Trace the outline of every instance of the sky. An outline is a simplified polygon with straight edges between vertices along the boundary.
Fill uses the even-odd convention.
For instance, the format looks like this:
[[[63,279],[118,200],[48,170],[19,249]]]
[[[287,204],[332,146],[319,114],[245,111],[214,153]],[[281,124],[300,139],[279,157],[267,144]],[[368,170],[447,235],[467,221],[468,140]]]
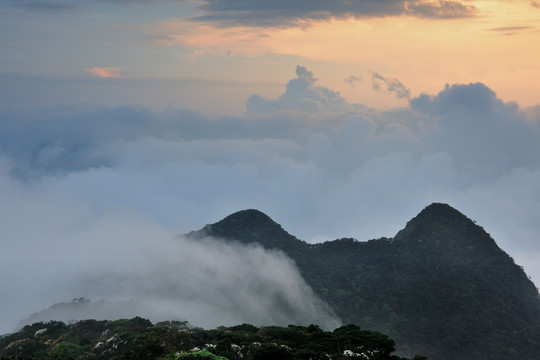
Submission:
[[[111,274],[130,284],[126,269],[139,269],[145,279],[161,277],[146,259],[149,243],[163,253],[172,246],[184,255],[163,262],[173,268],[207,250],[215,258],[213,272],[231,266],[210,249],[185,245],[170,245],[168,239],[220,220],[237,210],[259,208],[299,239],[314,243],[348,236],[363,240],[394,236],[411,218],[432,202],[446,202],[481,225],[539,287],[540,281],[540,68],[540,2],[528,0],[471,0],[465,1],[385,0],[292,1],[188,0],[0,0],[0,247],[0,286],[11,294],[0,299],[0,333],[12,330],[17,321],[52,304],[83,296],[94,299],[107,295],[108,286],[76,287],[90,278]],[[291,264],[289,277],[305,288]],[[277,272],[264,281],[274,282],[284,275]],[[283,261],[267,253],[269,263]],[[124,296],[138,296],[131,288]]]

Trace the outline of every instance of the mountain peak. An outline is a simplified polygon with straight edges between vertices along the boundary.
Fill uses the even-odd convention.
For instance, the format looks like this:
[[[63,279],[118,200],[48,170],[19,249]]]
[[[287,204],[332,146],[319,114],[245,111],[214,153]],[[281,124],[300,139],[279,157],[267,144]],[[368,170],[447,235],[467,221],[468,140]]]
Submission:
[[[422,241],[432,239],[437,241],[437,243],[444,242],[455,244],[475,242],[477,244],[482,243],[486,245],[495,245],[494,241],[484,229],[466,216],[446,203],[432,203],[424,208],[421,212],[407,223],[404,229],[398,232],[394,239],[397,240]]]
[[[473,221],[459,211],[447,204],[443,203],[432,203],[424,208],[419,214],[407,223],[407,227],[420,225],[427,226],[453,226],[451,227],[466,225],[475,225]]]
[[[468,224],[475,224],[468,217],[446,203],[432,203],[424,208],[421,212],[407,223],[407,226],[422,224],[427,225],[447,225]]]
[[[456,218],[458,217],[465,218],[467,217],[451,206],[445,203],[432,203],[424,208],[417,216],[432,216],[448,218]]]
[[[206,225],[204,228],[192,235],[201,236],[213,236],[245,243],[258,243],[267,248],[271,249],[275,248],[283,250],[296,249],[306,244],[304,242],[291,235],[287,232],[277,223],[266,214],[256,209],[248,209],[236,212],[213,224]]]
[[[276,226],[281,227],[277,223],[272,220],[269,216],[262,212],[256,209],[246,209],[234,213],[226,217],[222,220],[215,224],[226,224],[230,225],[237,224],[252,226]]]

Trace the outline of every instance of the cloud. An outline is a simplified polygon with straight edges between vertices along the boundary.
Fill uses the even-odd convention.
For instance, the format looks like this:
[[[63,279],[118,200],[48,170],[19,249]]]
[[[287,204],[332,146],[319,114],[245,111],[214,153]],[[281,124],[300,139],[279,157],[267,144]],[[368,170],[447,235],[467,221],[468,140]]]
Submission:
[[[72,77],[74,76],[54,77],[14,74],[0,74],[0,108],[5,111],[10,110],[23,113],[32,109],[55,108],[59,106],[66,109],[66,114],[70,111],[78,111],[95,110],[109,106],[130,105],[134,108],[145,107],[149,110],[161,110],[165,108],[183,108],[197,109],[211,115],[237,114],[245,110],[245,100],[255,91],[262,88],[279,90],[283,85],[276,81],[236,80],[219,80],[204,78],[166,78],[160,79],[119,77],[112,81],[94,76]],[[208,102],[208,98],[212,98],[213,102]]]
[[[383,76],[378,73],[372,73],[372,79],[373,89],[377,90],[381,90],[381,84],[385,85],[387,91],[395,93],[396,97],[400,99],[405,97],[406,99],[410,98],[410,93],[409,89],[404,86],[398,79],[389,79]]]
[[[211,239],[198,245],[185,239],[171,240],[172,235],[198,229],[241,209],[257,208],[271,216],[289,232],[307,241],[352,237],[362,240],[393,235],[426,205],[434,201],[447,202],[483,226],[508,253],[539,283],[540,269],[530,254],[540,254],[538,220],[540,205],[540,114],[539,107],[525,108],[501,100],[493,90],[481,83],[449,84],[436,93],[412,97],[404,107],[383,111],[349,103],[335,91],[317,84],[317,75],[300,65],[280,96],[269,98],[254,95],[246,101],[247,112],[239,115],[209,117],[183,108],[155,111],[142,107],[64,107],[0,111],[0,227],[4,233],[0,248],[0,278],[10,313],[4,317],[16,321],[53,303],[77,297],[108,296],[114,292],[111,282],[98,280],[122,278],[119,290],[126,298],[160,293],[159,284],[143,286],[139,293],[131,288],[136,279],[162,279],[165,288],[181,299],[191,293],[207,296],[212,289],[199,289],[179,273],[180,287],[175,287],[168,268],[182,268],[181,262],[201,271],[233,276],[229,270],[241,255],[290,269],[284,259],[254,248],[220,247]],[[199,268],[181,253],[206,254]],[[381,76],[374,79],[387,91],[392,79]],[[232,306],[208,300],[204,308]],[[96,291],[85,293],[77,284],[84,284]],[[217,252],[240,255],[224,260]],[[285,276],[269,272],[271,282]],[[160,304],[171,306],[166,293]],[[263,275],[248,267],[243,272]],[[207,282],[193,273],[190,278]],[[283,284],[287,290],[295,282]],[[398,81],[392,91],[399,91]]]
[[[363,80],[362,77],[354,76],[355,75],[351,75],[345,79],[344,82],[351,86],[351,87],[355,87],[356,85],[356,83],[360,82]]]
[[[425,18],[457,18],[473,16],[476,12],[476,8],[472,5],[457,1],[421,1],[408,1],[404,2],[405,13],[409,15]]]
[[[15,6],[23,8],[31,11],[52,12],[78,9],[81,5],[85,5],[87,4],[82,4],[73,5],[74,2],[70,0],[7,0]],[[142,4],[151,5],[155,5],[160,3],[165,4],[173,2],[182,2],[185,0],[109,0],[91,0],[86,3],[110,3],[120,5]]]
[[[473,15],[476,10],[475,6],[457,1],[387,0],[374,2],[369,0],[347,1],[343,0],[331,2],[319,0],[315,1],[302,0],[293,2],[278,1],[266,2],[250,2],[234,0],[209,0],[199,5],[198,9],[204,14],[193,19],[201,21],[217,21],[227,25],[274,26],[297,25],[299,21],[322,20],[328,20],[334,18],[363,18],[407,15],[426,18],[442,18],[465,17]]]
[[[505,27],[490,28],[489,31],[497,32],[501,34],[502,35],[514,35],[517,33],[524,32],[536,29],[535,27],[531,26],[503,26]]]
[[[479,83],[473,83],[465,85],[448,85],[436,96],[423,95],[411,100],[411,106],[415,110],[434,117],[438,120],[438,130],[434,130],[431,135],[429,147],[451,153],[456,165],[462,171],[474,175],[476,179],[492,179],[508,173],[515,168],[523,167],[528,168],[538,166],[538,161],[533,154],[540,150],[537,144],[538,131],[527,122],[524,113],[520,111],[515,103],[505,103],[499,99],[493,91],[483,84]]]
[[[531,26],[506,26],[504,27],[491,28],[488,30],[492,31],[501,32],[510,32],[528,30],[535,28]]]
[[[63,301],[52,305],[42,310],[36,312],[18,322],[15,328],[16,331],[27,325],[31,325],[38,322],[61,321],[67,324],[72,323],[76,321],[92,319],[97,320],[106,320],[129,319],[139,316],[148,319],[152,319],[153,322],[177,320],[186,321],[185,319],[179,318],[177,314],[168,309],[161,309],[133,300],[110,301],[102,299],[94,301],[84,298],[74,298],[69,302]]]
[[[14,1],[10,1],[14,4],[14,6],[22,8],[29,11],[46,12],[71,11],[79,8],[75,5],[71,4],[64,1],[54,1],[32,0],[18,0]]]
[[[246,106],[248,113],[270,113],[279,110],[296,110],[309,112],[330,111],[335,111],[340,109],[344,109],[347,107],[345,99],[341,97],[339,93],[324,87],[318,86],[314,86],[317,80],[311,71],[307,70],[304,66],[297,66],[296,71],[297,78],[290,80],[287,85],[285,93],[275,100],[268,100],[257,95],[252,95],[247,101]]]
[[[244,24],[240,24],[224,27],[211,22],[195,22],[188,19],[180,18],[155,24],[148,24],[138,25],[133,28],[144,31],[148,39],[154,43],[164,46],[172,46],[180,44],[194,51],[202,51],[206,54],[228,56],[232,53],[245,55],[251,57],[264,55],[269,52],[267,46],[277,47],[273,44],[262,46],[265,40],[271,40],[272,36],[269,29],[258,27],[251,27]]]
[[[196,8],[203,14],[192,19],[202,21],[217,21],[224,25],[274,26],[291,25],[296,25],[300,22],[314,20],[328,20],[334,18],[360,18],[407,15],[425,18],[444,18],[467,17],[473,15],[476,11],[475,6],[456,0],[386,0],[375,2],[368,0],[347,1],[343,0],[336,1],[331,4],[321,0],[314,1],[300,0],[293,3],[283,1],[263,2],[249,2],[234,0],[210,0],[199,3]],[[22,0],[13,2],[18,6],[41,11],[54,11],[72,9],[77,8],[68,2],[59,0]],[[154,0],[150,1],[138,0],[94,0],[94,2],[121,5],[143,4],[148,5],[165,4],[177,2],[182,3],[186,0]]]
[[[84,309],[83,314],[45,311],[39,316],[76,319],[80,315],[88,318],[119,317],[137,311],[155,321],[182,318],[196,325],[210,328],[247,322],[260,325],[300,323],[305,324],[316,323],[327,329],[338,327],[340,322],[304,281],[293,262],[281,252],[265,250],[258,246],[248,246],[209,238],[196,240],[174,235],[171,231],[132,211],[116,210],[99,213],[72,199],[53,196],[55,186],[60,186],[65,180],[52,180],[37,187],[32,186],[26,191],[3,174],[0,178],[2,199],[6,200],[0,207],[3,236],[0,266],[4,305],[1,310],[0,333],[12,331],[19,320],[54,303],[62,302],[74,298],[105,299],[127,305],[120,308],[113,303],[96,302],[94,307]],[[24,220],[33,225],[23,229],[13,219]]]
[[[91,68],[86,68],[85,71],[86,71],[93,75],[104,78],[116,78],[120,77],[121,72],[121,68],[111,67],[93,67]]]

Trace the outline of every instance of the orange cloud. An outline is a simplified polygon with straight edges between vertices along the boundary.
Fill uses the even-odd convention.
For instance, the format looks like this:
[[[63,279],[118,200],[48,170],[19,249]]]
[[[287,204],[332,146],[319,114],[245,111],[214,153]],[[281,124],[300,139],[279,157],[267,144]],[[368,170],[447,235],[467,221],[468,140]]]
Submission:
[[[255,27],[243,26],[221,27],[210,22],[204,23],[181,19],[177,19],[172,21],[149,25],[147,24],[140,26],[149,36],[155,44],[166,46],[175,46],[179,45],[193,50],[192,56],[199,56],[203,54],[216,55],[226,55],[233,54],[251,57],[261,56],[270,51],[266,42],[267,38],[274,29],[259,28]]]
[[[209,61],[221,61],[212,57],[234,56],[254,59],[268,59],[270,55],[294,57],[333,65],[322,65],[338,79],[338,83],[325,85],[336,88],[343,85],[343,78],[352,74],[368,76],[373,72],[382,72],[407,84],[412,94],[424,92],[437,92],[446,82],[465,83],[472,81],[482,82],[497,90],[498,95],[506,101],[517,100],[522,105],[537,105],[538,95],[540,51],[532,45],[540,41],[540,28],[537,24],[538,13],[528,1],[471,0],[464,3],[475,7],[475,16],[456,18],[421,18],[406,16],[366,18],[336,18],[298,23],[294,26],[272,27],[241,25],[224,26],[219,22],[178,19],[158,23],[137,25],[137,29],[144,32],[154,45],[173,47],[177,46],[192,52],[187,60],[193,61],[206,56]],[[455,2],[432,2],[420,0],[414,4],[450,4]],[[360,90],[350,88],[351,95],[360,94]],[[326,72],[317,70],[323,77]],[[337,67],[344,69],[338,73]],[[362,96],[358,101],[366,101]],[[367,81],[364,86],[369,89]]]
[[[93,75],[104,78],[116,78],[120,77],[121,68],[111,67],[93,67],[91,68],[86,68],[85,70]]]

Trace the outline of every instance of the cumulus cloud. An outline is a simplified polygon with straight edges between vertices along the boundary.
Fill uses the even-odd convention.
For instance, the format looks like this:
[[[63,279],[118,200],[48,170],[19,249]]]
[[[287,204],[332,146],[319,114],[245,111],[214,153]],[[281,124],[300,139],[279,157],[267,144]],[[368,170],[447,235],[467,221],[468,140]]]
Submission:
[[[337,92],[324,87],[314,85],[318,79],[312,73],[303,66],[297,66],[296,71],[297,78],[290,80],[287,85],[285,93],[275,100],[268,100],[258,95],[252,95],[247,101],[246,106],[248,113],[271,113],[277,110],[296,110],[306,112],[334,111],[347,108],[346,100]]]
[[[540,215],[540,112],[538,107],[525,109],[499,99],[493,90],[481,83],[447,85],[440,92],[412,97],[405,107],[382,111],[347,102],[337,92],[317,84],[316,75],[301,65],[283,93],[274,99],[254,96],[248,99],[246,114],[211,118],[192,111],[175,109],[157,111],[136,107],[78,109],[73,107],[20,111],[0,109],[0,199],[0,226],[4,234],[0,248],[0,278],[10,313],[4,317],[15,321],[50,304],[82,296],[110,296],[116,289],[127,298],[162,294],[162,304],[170,306],[170,294],[183,299],[191,293],[220,299],[219,294],[189,282],[208,282],[197,274],[172,276],[172,269],[189,263],[202,273],[214,271],[235,278],[233,263],[246,256],[293,271],[280,254],[268,254],[260,249],[220,245],[211,239],[196,244],[186,239],[171,240],[171,234],[197,229],[241,209],[256,208],[268,214],[291,233],[307,241],[326,240],[349,236],[362,240],[393,235],[426,205],[434,201],[447,202],[483,226],[538,284],[540,280],[540,269],[531,255],[540,255],[538,219]],[[278,282],[283,276],[295,280],[282,284],[284,293],[305,293],[295,274],[268,273],[274,278],[263,278],[261,281]],[[229,303],[204,302],[205,309],[237,305],[235,298]],[[186,254],[208,254],[197,268]],[[160,278],[171,293],[164,293],[150,279]],[[146,284],[137,291],[131,289],[137,275]],[[179,312],[179,316],[196,324],[196,320]],[[86,293],[80,283],[95,291]],[[241,278],[246,284],[256,280]],[[18,281],[10,281],[16,272]],[[32,294],[46,294],[40,299]]]
[[[439,129],[433,131],[429,140],[429,147],[452,154],[455,163],[461,171],[475,176],[475,179],[494,179],[502,175],[507,174],[513,169],[521,167],[528,168],[538,166],[538,161],[535,155],[540,149],[537,144],[538,132],[526,121],[524,113],[520,111],[515,103],[505,103],[496,97],[495,93],[481,82],[467,85],[448,85],[436,96],[423,95],[410,101],[412,108],[418,111],[434,117],[438,120]]]
[[[408,88],[397,79],[390,79],[383,76],[378,73],[372,73],[372,84],[374,90],[380,90],[383,84],[388,92],[393,92],[399,99],[403,98],[408,99],[410,98],[410,92]]]

